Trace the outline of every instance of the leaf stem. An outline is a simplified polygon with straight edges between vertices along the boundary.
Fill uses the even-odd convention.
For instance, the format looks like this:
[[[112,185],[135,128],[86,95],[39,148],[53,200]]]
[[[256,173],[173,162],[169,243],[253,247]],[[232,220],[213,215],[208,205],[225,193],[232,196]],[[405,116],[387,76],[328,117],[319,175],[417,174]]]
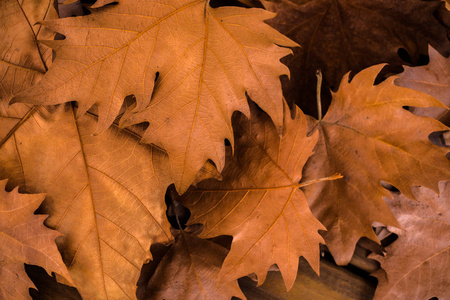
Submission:
[[[343,175],[339,173],[334,174],[334,175],[318,179],[316,179],[312,180],[297,184],[296,186],[300,188],[303,187],[317,183],[325,181],[330,181],[338,179],[343,178]]]
[[[321,97],[321,92],[322,78],[322,74],[320,69],[319,69],[317,70],[316,71],[317,82],[316,95],[317,106],[318,114],[318,120],[319,122],[322,120],[322,116]]]

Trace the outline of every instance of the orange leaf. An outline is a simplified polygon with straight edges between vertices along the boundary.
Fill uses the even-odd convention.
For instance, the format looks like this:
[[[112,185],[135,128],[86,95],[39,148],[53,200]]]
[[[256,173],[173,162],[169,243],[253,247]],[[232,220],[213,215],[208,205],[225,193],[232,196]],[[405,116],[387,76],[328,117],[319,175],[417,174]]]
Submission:
[[[7,180],[0,180],[0,263],[0,298],[5,300],[10,299],[20,299],[29,298],[28,288],[35,287],[25,272],[24,263],[42,266],[48,272],[55,272],[62,276],[71,283],[71,278],[67,269],[63,262],[56,246],[55,239],[61,234],[44,226],[43,222],[47,216],[41,215],[34,215],[33,213],[39,206],[46,196],[42,194],[30,195],[20,194],[17,188],[10,192],[6,192],[5,188]]]
[[[52,53],[51,49],[44,45],[38,44],[37,39],[50,39],[54,37],[54,33],[36,22],[44,20],[50,20],[58,17],[54,8],[52,0],[37,1],[29,0],[22,1],[10,0],[2,0],[2,4],[0,12],[0,33],[0,101],[6,99],[6,104],[14,94],[20,92],[28,88],[34,83],[38,81],[51,63]]]
[[[305,167],[304,180],[319,178],[335,172],[342,172],[344,179],[322,183],[305,188],[305,195],[315,216],[329,229],[324,235],[325,240],[337,263],[341,265],[346,264],[350,261],[357,241],[364,236],[378,242],[372,228],[372,222],[380,222],[387,225],[399,226],[382,197],[391,195],[381,185],[381,180],[392,184],[408,197],[412,198],[411,185],[422,185],[437,191],[438,181],[450,179],[450,162],[446,157],[448,149],[433,145],[427,137],[434,131],[448,130],[446,126],[431,118],[419,117],[404,109],[403,106],[426,107],[430,106],[445,107],[441,102],[426,94],[394,85],[394,76],[375,86],[373,82],[383,65],[377,65],[364,70],[357,74],[349,84],[347,75],[343,78],[339,90],[333,94],[333,100],[327,113],[321,122],[311,121],[310,130],[317,129],[321,134],[314,154]]]
[[[315,271],[319,273],[319,243],[323,241],[317,231],[324,228],[311,213],[303,193],[299,188],[299,182],[302,177],[302,168],[311,154],[318,137],[317,133],[310,137],[306,137],[307,126],[305,117],[299,109],[294,120],[290,118],[290,110],[285,103],[284,135],[280,138],[275,127],[268,116],[252,104],[251,108],[252,114],[250,121],[243,115],[239,116],[234,124],[236,144],[234,157],[229,148],[227,154],[227,163],[222,174],[223,181],[212,179],[199,183],[197,188],[191,188],[184,196],[184,202],[192,212],[190,223],[201,223],[205,225],[200,237],[212,237],[222,235],[233,235],[233,240],[231,249],[222,267],[221,274],[225,281],[233,280],[253,272],[257,274],[260,285],[264,282],[268,270],[272,264],[277,264],[282,274],[288,289],[292,287],[297,274],[299,256],[305,256]]]
[[[46,225],[64,234],[57,242],[75,284],[83,298],[90,299],[125,298],[135,298],[136,285],[142,264],[151,258],[149,250],[151,244],[157,242],[163,243],[171,240],[170,227],[165,214],[164,196],[167,187],[172,181],[167,169],[168,159],[165,153],[151,146],[139,144],[139,138],[127,131],[121,131],[115,126],[96,136],[91,135],[98,119],[90,113],[76,120],[71,105],[62,105],[52,111],[41,107],[36,109],[22,119],[19,124],[0,147],[0,177],[10,177],[12,184],[21,184],[28,192],[44,192],[48,195],[41,208],[42,212],[50,215],[46,221]],[[15,103],[10,109],[14,110]]]
[[[99,132],[103,131],[113,122],[121,107],[125,96],[135,94],[137,105],[122,118],[123,126],[145,121],[151,123],[143,138],[144,142],[153,143],[167,150],[176,187],[180,192],[184,192],[194,179],[196,174],[208,159],[213,160],[220,172],[225,162],[224,138],[232,141],[231,114],[237,110],[248,113],[246,93],[270,115],[277,126],[281,127],[283,116],[281,87],[279,76],[290,72],[278,59],[291,53],[290,49],[277,46],[296,46],[296,44],[267,25],[263,20],[273,17],[273,13],[259,9],[247,9],[235,7],[211,8],[207,0],[173,0],[161,2],[149,1],[120,0],[118,4],[94,9],[91,15],[45,22],[46,26],[65,35],[67,39],[60,41],[46,41],[57,53],[53,66],[40,82],[31,89],[16,96],[13,100],[36,104],[55,104],[75,100],[79,103],[78,113],[82,114],[95,104],[99,107]],[[96,7],[112,1],[101,1]]]

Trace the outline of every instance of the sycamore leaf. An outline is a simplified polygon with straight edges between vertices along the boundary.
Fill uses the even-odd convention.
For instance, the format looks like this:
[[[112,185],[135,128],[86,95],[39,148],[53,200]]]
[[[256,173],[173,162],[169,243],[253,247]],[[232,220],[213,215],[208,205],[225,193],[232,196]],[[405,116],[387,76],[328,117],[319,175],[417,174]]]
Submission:
[[[151,258],[149,250],[151,244],[157,242],[164,243],[171,239],[169,225],[165,215],[164,195],[167,187],[172,181],[166,166],[168,162],[167,154],[153,147],[139,144],[139,138],[125,131],[120,131],[114,126],[101,134],[93,137],[92,132],[96,125],[98,119],[90,113],[76,120],[71,105],[57,107],[53,113],[41,107],[26,115],[0,147],[0,178],[11,177],[11,184],[23,186],[29,192],[46,192],[48,196],[39,210],[51,216],[45,221],[46,225],[65,234],[56,241],[74,282],[83,298],[88,299],[112,299],[135,298],[136,284],[142,264]],[[15,104],[9,109],[14,111]]]
[[[398,220],[403,230],[395,230],[399,238],[385,249],[387,253],[384,257],[377,255],[370,256],[379,261],[382,269],[378,270],[374,273],[378,279],[378,284],[375,295],[376,300],[384,299],[395,300],[407,299],[416,300],[436,298],[441,299],[448,299],[450,295],[450,201],[450,182],[441,185],[442,189],[440,198],[433,192],[423,187],[418,187],[413,190],[413,194],[419,202],[409,200],[401,194],[394,195],[393,199],[387,199],[387,203]]]
[[[201,239],[192,234],[185,232],[179,232],[176,236],[176,241],[172,246],[159,264],[147,285],[147,293],[144,299],[196,299],[216,299],[229,300],[234,296],[242,299],[246,299],[239,287],[237,280],[230,282],[222,282],[219,278],[219,272],[228,250],[221,246],[210,241]]]
[[[277,264],[282,274],[288,289],[292,287],[297,274],[299,256],[304,256],[315,271],[319,273],[319,243],[323,241],[317,230],[325,229],[311,213],[304,195],[298,184],[302,176],[302,168],[310,155],[318,137],[317,133],[310,137],[306,137],[307,124],[304,116],[299,109],[295,118],[291,120],[289,109],[285,103],[284,133],[281,139],[269,117],[252,104],[251,109],[252,113],[250,121],[241,113],[234,124],[236,144],[234,157],[230,148],[227,154],[227,163],[222,174],[222,181],[212,179],[198,183],[198,188],[190,188],[181,200],[192,212],[190,223],[203,223],[204,229],[200,236],[205,238],[223,235],[234,236],[231,249],[223,264],[221,275],[226,282],[255,272],[261,285],[264,281],[270,265]]]
[[[38,44],[37,39],[52,39],[54,35],[52,31],[45,28],[41,25],[36,23],[44,19],[50,20],[58,17],[53,6],[53,0],[36,1],[30,0],[19,1],[15,0],[2,0],[0,8],[0,51],[0,101],[7,99],[6,104],[13,95],[28,88],[34,83],[41,78],[51,61],[52,53],[51,49],[44,45]]]
[[[280,0],[275,3],[263,1],[270,10],[278,13],[277,17],[267,22],[274,27],[298,43],[303,47],[294,49],[294,56],[290,56],[286,62],[291,71],[291,80],[283,82],[285,95],[288,101],[296,102],[307,114],[317,116],[315,102],[316,70],[321,69],[324,75],[322,90],[328,106],[330,100],[329,89],[337,90],[341,79],[348,71],[357,72],[374,64],[389,63],[391,67],[399,67],[405,63],[416,64],[427,54],[428,43],[447,57],[450,53],[450,43],[447,36],[448,28],[435,16],[445,3],[439,0],[428,1],[414,0],[304,0]],[[398,53],[402,48],[408,57],[406,63]],[[449,17],[450,13],[444,9],[445,16]]]
[[[394,82],[396,85],[409,88],[423,92],[432,96],[439,100],[443,103],[448,106],[450,105],[450,58],[446,58],[441,55],[434,49],[430,45],[429,50],[430,61],[428,65],[417,67],[411,67],[405,66],[405,71],[399,75],[399,77]],[[437,117],[441,116],[449,110],[442,108],[435,108],[436,112],[433,114]],[[416,110],[413,111],[417,114]]]
[[[47,216],[43,215],[34,215],[33,212],[37,209],[46,196],[42,194],[28,195],[19,193],[17,188],[10,192],[6,192],[5,188],[7,180],[0,180],[0,298],[4,300],[11,299],[24,299],[29,298],[28,288],[35,287],[25,272],[24,263],[29,264],[38,265],[50,272],[55,272],[63,276],[71,284],[71,279],[68,271],[62,260],[55,243],[55,239],[61,234],[53,230],[46,228],[43,223]]]
[[[399,226],[382,197],[391,195],[381,185],[381,180],[392,184],[408,197],[412,198],[411,185],[422,185],[437,191],[438,181],[450,179],[450,162],[446,157],[448,149],[433,145],[427,137],[434,132],[449,129],[435,119],[416,116],[402,107],[405,106],[426,107],[430,106],[445,107],[441,102],[426,94],[394,85],[392,77],[377,85],[373,85],[375,78],[384,65],[377,65],[364,70],[357,74],[349,84],[347,75],[343,78],[339,90],[333,94],[333,100],[327,113],[321,122],[311,119],[310,131],[317,129],[321,134],[313,155],[305,167],[304,180],[319,178],[338,171],[344,175],[343,179],[305,187],[305,194],[313,213],[326,227],[328,231],[324,233],[326,243],[338,264],[343,265],[350,261],[357,241],[363,236],[379,242],[372,228],[372,222],[380,222],[387,225]]]
[[[40,82],[31,89],[16,96],[13,100],[36,104],[55,104],[75,100],[79,103],[79,115],[85,112],[96,103],[99,109],[99,133],[109,127],[120,110],[125,96],[135,94],[137,105],[122,118],[123,126],[144,122],[150,122],[142,141],[165,148],[169,154],[171,170],[178,190],[184,192],[207,160],[211,159],[221,172],[225,161],[224,138],[232,140],[231,114],[237,110],[248,114],[246,93],[266,111],[280,129],[283,119],[282,96],[279,76],[290,72],[288,68],[279,62],[280,58],[290,54],[292,50],[278,46],[296,46],[296,44],[267,25],[262,20],[274,17],[273,13],[260,9],[248,9],[236,7],[211,8],[207,0],[173,0],[160,2],[149,0],[137,2],[133,0],[120,0],[117,5],[110,5],[94,9],[91,15],[45,22],[45,26],[65,35],[65,40],[44,42],[56,51],[56,60]],[[112,2],[100,1],[95,7]]]

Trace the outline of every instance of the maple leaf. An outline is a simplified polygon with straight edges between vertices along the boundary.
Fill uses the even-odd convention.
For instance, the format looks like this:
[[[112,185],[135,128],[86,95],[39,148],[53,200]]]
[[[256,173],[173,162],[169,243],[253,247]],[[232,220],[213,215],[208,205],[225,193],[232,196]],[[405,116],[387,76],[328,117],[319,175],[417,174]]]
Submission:
[[[281,83],[278,76],[290,73],[286,66],[280,63],[279,59],[293,52],[289,49],[277,46],[296,46],[296,44],[263,22],[275,14],[261,9],[247,9],[236,7],[211,8],[207,0],[172,0],[163,2],[122,0],[116,5],[110,5],[93,10],[91,15],[43,22],[47,27],[65,35],[66,39],[62,41],[46,41],[57,53],[52,67],[38,84],[17,96],[12,100],[36,104],[55,104],[75,100],[79,103],[78,115],[85,112],[96,103],[99,109],[99,131],[106,129],[118,114],[125,96],[135,94],[136,106],[121,118],[123,126],[149,121],[149,127],[143,137],[144,142],[155,144],[165,149],[169,154],[171,169],[178,191],[185,192],[207,159],[211,159],[221,172],[225,159],[224,138],[232,140],[231,115],[237,110],[248,114],[246,93],[270,115],[277,126],[281,127],[283,117]],[[112,1],[96,2],[95,8]]]
[[[411,185],[423,185],[436,191],[439,180],[450,180],[450,162],[446,157],[448,149],[433,145],[427,137],[433,132],[447,130],[446,126],[434,119],[416,116],[402,107],[405,106],[426,107],[430,106],[445,107],[442,103],[430,96],[420,92],[394,85],[395,76],[377,85],[373,85],[375,78],[384,65],[377,65],[364,70],[357,74],[349,84],[349,73],[342,80],[339,90],[333,94],[333,99],[327,114],[320,122],[310,117],[310,131],[317,129],[321,134],[313,155],[305,166],[304,180],[319,178],[338,171],[345,177],[341,180],[321,183],[311,186],[305,187],[305,194],[313,213],[326,227],[328,231],[324,233],[326,243],[338,264],[343,265],[350,261],[357,241],[363,236],[378,242],[371,224],[376,221],[388,225],[399,226],[382,197],[391,195],[381,185],[381,181],[392,184],[408,197],[412,198]]]
[[[221,299],[226,300],[230,299],[234,296],[242,299],[246,299],[239,287],[237,280],[224,283],[219,280],[219,271],[228,251],[227,249],[210,241],[198,238],[193,234],[181,231],[175,235],[176,240],[159,264],[147,285],[147,294],[144,299]]]
[[[430,45],[429,50],[430,62],[428,65],[417,67],[411,67],[405,66],[405,71],[399,75],[399,76],[394,82],[396,85],[409,88],[423,92],[432,96],[439,100],[443,103],[448,106],[450,105],[450,58],[446,58],[442,56],[434,49]],[[449,111],[444,108],[434,108],[434,115],[439,118]],[[414,113],[418,113],[417,109],[413,109]]]
[[[0,146],[0,178],[11,177],[11,184],[20,185],[30,192],[46,192],[48,196],[39,211],[51,215],[44,224],[65,234],[56,241],[74,282],[83,298],[89,299],[124,298],[135,298],[135,287],[142,264],[152,257],[149,251],[151,243],[159,242],[164,243],[171,239],[168,222],[165,215],[164,193],[172,180],[166,167],[168,163],[167,155],[154,147],[139,144],[139,138],[128,131],[121,131],[115,126],[96,136],[91,134],[97,123],[97,118],[89,113],[76,120],[71,105],[65,105],[52,110],[40,107],[23,117]],[[9,108],[14,111],[15,104]],[[2,118],[9,119],[7,115]]]
[[[36,23],[44,19],[50,20],[58,17],[53,7],[53,0],[38,1],[24,0],[26,1],[6,0],[2,0],[2,6],[0,10],[0,19],[2,19],[0,26],[1,37],[0,42],[0,100],[7,99],[7,103],[13,95],[28,88],[40,79],[51,62],[52,53],[51,49],[44,45],[38,44],[37,39],[50,39],[54,37],[54,33],[50,30],[45,28],[41,25]]]
[[[391,69],[398,68],[406,62],[398,55],[399,49],[404,49],[409,59],[407,63],[416,64],[420,62],[422,56],[428,55],[427,48],[429,44],[447,57],[450,53],[450,43],[447,36],[449,27],[435,17],[440,9],[447,19],[450,14],[444,7],[443,1],[422,1],[418,0],[398,1],[374,0],[281,0],[276,2],[262,1],[268,9],[278,13],[277,17],[268,21],[270,25],[300,44],[303,47],[294,49],[294,56],[290,56],[285,62],[291,70],[291,80],[283,82],[283,90],[287,100],[297,103],[306,114],[317,116],[315,101],[316,70],[322,70],[324,77],[322,92],[327,107],[330,102],[330,89],[336,90],[342,77],[349,71],[356,72],[373,65],[383,63],[389,63]]]
[[[25,272],[24,263],[38,265],[44,268],[49,272],[55,272],[64,277],[71,283],[71,278],[62,260],[55,243],[55,239],[61,234],[45,227],[43,223],[47,216],[41,215],[34,215],[33,213],[39,206],[46,196],[42,194],[28,195],[19,193],[17,188],[10,192],[6,192],[5,188],[7,180],[0,180],[0,298],[5,300],[10,299],[20,299],[29,298],[28,288],[35,287]]]
[[[281,139],[269,117],[253,105],[250,105],[252,113],[250,121],[241,114],[234,123],[236,144],[234,157],[230,148],[227,154],[227,163],[222,173],[222,181],[211,179],[199,183],[197,187],[189,189],[182,197],[182,201],[191,211],[190,224],[201,223],[205,226],[199,237],[207,238],[222,235],[232,235],[233,239],[230,251],[222,266],[221,275],[224,281],[232,280],[254,272],[258,277],[259,285],[264,282],[267,272],[271,265],[277,264],[283,276],[287,289],[291,288],[297,275],[299,256],[304,256],[315,271],[319,273],[319,243],[323,241],[317,230],[325,229],[311,213],[303,193],[299,188],[299,182],[302,177],[302,169],[306,161],[311,154],[318,137],[316,133],[310,137],[306,137],[307,124],[304,116],[299,109],[294,119],[290,118],[289,108],[285,105],[284,133]]]
[[[439,299],[447,299],[450,295],[449,289],[450,283],[450,266],[449,262],[450,250],[450,208],[448,199],[450,199],[450,182],[441,184],[441,196],[439,197],[433,192],[423,187],[417,187],[412,191],[419,202],[410,200],[400,194],[394,195],[393,199],[387,199],[389,206],[399,222],[403,230],[393,229],[398,235],[398,239],[386,248],[387,253],[384,257],[372,254],[369,258],[374,258],[381,263],[381,268],[373,274],[379,279],[374,299],[430,299],[435,297]]]

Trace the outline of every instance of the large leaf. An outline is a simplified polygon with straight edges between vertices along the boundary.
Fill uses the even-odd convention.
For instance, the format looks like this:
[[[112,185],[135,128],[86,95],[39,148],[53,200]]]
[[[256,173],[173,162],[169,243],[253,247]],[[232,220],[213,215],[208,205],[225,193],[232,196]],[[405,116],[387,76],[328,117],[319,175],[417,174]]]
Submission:
[[[378,279],[378,284],[374,299],[399,299],[430,299],[435,297],[439,299],[448,299],[450,295],[450,205],[450,183],[442,183],[440,197],[428,189],[421,187],[416,188],[412,191],[419,202],[410,200],[400,194],[394,196],[392,200],[387,199],[389,206],[398,220],[403,230],[395,230],[399,238],[385,249],[387,253],[384,257],[377,255],[370,256],[380,261],[382,268],[374,273]]]
[[[46,45],[38,44],[37,39],[51,39],[55,35],[52,31],[45,28],[36,22],[43,20],[50,20],[56,18],[57,14],[53,7],[53,0],[38,1],[28,0],[23,1],[9,0],[2,0],[0,12],[0,100],[5,99],[9,100],[13,94],[24,90],[41,78],[51,61],[52,51]]]
[[[49,272],[55,272],[63,276],[71,283],[71,279],[69,273],[61,258],[55,243],[55,239],[61,234],[45,227],[43,223],[47,216],[41,215],[34,215],[33,213],[39,206],[46,196],[42,194],[30,195],[20,194],[17,188],[10,192],[6,192],[5,188],[7,180],[0,180],[0,298],[4,300],[11,299],[24,299],[29,298],[28,288],[35,287],[25,272],[24,263],[38,265],[44,268]]]
[[[222,282],[219,278],[219,272],[228,250],[221,246],[210,241],[201,239],[192,234],[184,232],[179,232],[176,236],[176,240],[159,264],[147,285],[147,293],[145,299],[190,299],[194,300],[201,299],[205,300],[214,299],[229,300],[234,296],[242,299],[246,299],[242,293],[236,280],[232,282]]]
[[[427,53],[428,43],[447,57],[450,53],[450,43],[447,36],[448,27],[436,17],[439,10],[448,18],[450,13],[443,8],[444,4],[441,0],[426,1],[416,0],[281,0],[274,3],[265,2],[270,9],[279,15],[268,23],[298,43],[303,47],[294,49],[295,55],[286,61],[292,73],[291,80],[286,83],[284,91],[287,99],[298,104],[306,113],[316,116],[315,105],[316,70],[321,69],[324,75],[323,92],[329,102],[329,89],[337,90],[342,77],[349,71],[358,72],[374,64],[385,63],[399,67],[405,63],[418,64]],[[406,63],[398,53],[400,48],[404,49]]]
[[[11,185],[20,185],[30,192],[46,192],[48,196],[39,211],[51,215],[46,221],[46,225],[63,233],[64,237],[58,238],[57,243],[76,286],[84,299],[134,298],[136,285],[142,263],[151,258],[149,250],[151,243],[168,241],[171,237],[165,213],[164,193],[167,187],[172,181],[166,166],[168,162],[167,154],[153,147],[139,144],[139,138],[126,131],[119,131],[115,126],[96,136],[91,135],[98,119],[89,113],[76,121],[71,105],[57,107],[53,113],[44,108],[38,108],[24,118],[0,147],[0,178],[11,177]],[[15,104],[9,109],[14,111]]]
[[[391,195],[381,185],[381,180],[392,184],[408,197],[412,198],[411,185],[422,185],[437,191],[439,180],[450,180],[450,162],[446,157],[448,149],[433,145],[427,137],[434,131],[448,130],[446,126],[433,119],[414,115],[402,107],[407,106],[426,107],[430,106],[445,107],[442,103],[430,96],[423,93],[394,85],[394,78],[390,78],[377,85],[373,85],[375,78],[383,66],[379,65],[364,70],[357,74],[349,84],[348,74],[344,77],[327,113],[321,122],[311,119],[311,129],[318,129],[321,134],[313,155],[305,167],[304,180],[319,178],[338,171],[344,175],[343,179],[305,187],[305,193],[313,213],[329,229],[324,235],[326,243],[338,264],[346,264],[350,261],[357,241],[363,236],[378,242],[372,228],[372,222],[380,222],[387,225],[399,226],[382,197]]]
[[[204,229],[199,237],[212,237],[222,235],[233,235],[233,241],[230,251],[224,262],[220,275],[227,281],[235,279],[253,272],[257,274],[259,283],[263,284],[268,270],[272,264],[277,264],[282,274],[288,289],[292,287],[297,274],[299,256],[304,256],[318,274],[319,268],[319,243],[323,241],[317,230],[325,229],[311,213],[304,195],[299,188],[299,182],[302,177],[302,169],[306,161],[311,154],[318,137],[317,133],[310,137],[306,137],[307,124],[304,116],[299,109],[294,119],[291,119],[289,109],[285,103],[284,135],[280,138],[270,118],[253,104],[251,107],[252,113],[250,121],[241,114],[234,123],[236,144],[234,157],[230,148],[227,154],[227,163],[222,174],[222,181],[211,179],[199,183],[197,188],[189,188],[182,201],[191,209],[192,217],[189,223],[203,223]]]
[[[46,41],[57,53],[52,67],[34,88],[19,95],[12,100],[36,104],[55,104],[75,100],[79,103],[79,114],[83,113],[96,103],[99,108],[99,131],[105,130],[117,116],[126,95],[135,94],[136,106],[122,120],[124,126],[144,121],[150,123],[142,141],[153,143],[167,150],[175,183],[179,191],[185,191],[206,161],[211,158],[221,172],[225,161],[224,138],[232,141],[231,114],[237,110],[248,114],[246,93],[270,115],[279,128],[282,124],[283,115],[281,85],[278,77],[290,71],[278,60],[292,51],[278,46],[297,46],[262,21],[275,15],[260,9],[247,9],[235,7],[211,8],[207,0],[173,0],[161,2],[150,0],[145,1],[121,0],[117,5],[109,5],[92,11],[92,15],[46,22],[46,26],[65,35],[66,39],[62,41]],[[102,1],[98,6],[112,1]]]

